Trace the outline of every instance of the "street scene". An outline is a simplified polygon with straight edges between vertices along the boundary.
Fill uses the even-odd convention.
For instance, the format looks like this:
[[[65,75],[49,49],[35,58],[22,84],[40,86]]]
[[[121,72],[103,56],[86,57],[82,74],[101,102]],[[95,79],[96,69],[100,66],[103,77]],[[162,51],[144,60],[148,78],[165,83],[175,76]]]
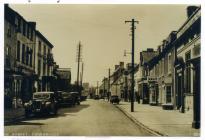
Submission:
[[[4,136],[135,136],[140,137],[149,136],[167,136],[200,137],[201,123],[201,5],[143,5],[135,4],[123,5],[77,4],[71,5],[67,4],[61,5],[38,4],[34,5],[16,4],[4,4]]]

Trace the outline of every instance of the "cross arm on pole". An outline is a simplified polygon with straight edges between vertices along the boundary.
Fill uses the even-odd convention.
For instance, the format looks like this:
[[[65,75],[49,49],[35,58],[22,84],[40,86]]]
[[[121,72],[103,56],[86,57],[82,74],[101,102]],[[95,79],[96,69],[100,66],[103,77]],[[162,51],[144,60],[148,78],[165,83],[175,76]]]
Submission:
[[[133,18],[131,21],[127,21],[126,19],[125,24],[131,22],[132,23],[133,22],[139,24],[139,21],[135,21]]]

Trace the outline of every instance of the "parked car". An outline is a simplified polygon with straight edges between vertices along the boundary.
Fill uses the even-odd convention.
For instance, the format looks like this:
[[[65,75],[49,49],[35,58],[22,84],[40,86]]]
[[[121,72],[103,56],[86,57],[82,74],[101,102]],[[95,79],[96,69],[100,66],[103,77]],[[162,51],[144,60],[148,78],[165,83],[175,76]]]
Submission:
[[[62,92],[64,91],[57,91],[55,92],[54,92],[58,105],[60,105],[63,101]]]
[[[95,95],[94,99],[97,100],[99,100],[100,99],[99,95]]]
[[[69,92],[72,96],[74,100],[74,106],[75,104],[80,105],[80,103],[81,99],[79,98],[81,98],[79,92]]]
[[[110,99],[110,103],[113,103],[111,104],[115,103],[119,104],[120,100],[118,96],[116,95],[112,95]]]
[[[57,105],[57,101],[55,97],[54,92],[37,92],[33,93],[33,95],[32,100],[31,100],[28,102],[24,104],[25,109],[25,113],[26,117],[29,117],[31,113],[32,114],[42,114],[46,113],[47,114],[51,114],[56,115],[57,113],[58,108]]]
[[[61,100],[60,105],[67,105],[71,106],[75,105],[75,99],[73,95],[71,94],[73,93],[67,92],[62,92],[61,94],[62,98],[62,102]]]

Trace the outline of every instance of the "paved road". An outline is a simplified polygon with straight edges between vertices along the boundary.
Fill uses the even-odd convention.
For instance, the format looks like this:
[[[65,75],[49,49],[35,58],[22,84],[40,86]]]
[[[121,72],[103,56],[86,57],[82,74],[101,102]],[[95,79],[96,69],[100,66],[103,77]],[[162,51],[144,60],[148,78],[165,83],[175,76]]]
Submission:
[[[58,111],[58,115],[54,117],[49,116],[39,117],[35,117],[13,124],[5,126],[5,135],[24,135],[28,136],[33,135],[41,135],[46,136],[50,135],[65,136],[149,136],[149,134],[143,130],[142,130],[137,126],[113,105],[105,101],[101,100],[88,100],[83,102],[78,106],[70,108],[62,108]]]

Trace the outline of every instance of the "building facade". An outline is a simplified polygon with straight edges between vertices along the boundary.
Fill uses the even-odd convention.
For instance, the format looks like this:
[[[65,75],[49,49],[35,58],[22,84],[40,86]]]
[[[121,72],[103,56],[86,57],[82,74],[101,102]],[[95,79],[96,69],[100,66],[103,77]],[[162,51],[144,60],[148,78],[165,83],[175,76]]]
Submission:
[[[37,74],[38,78],[38,79],[35,83],[36,92],[37,91],[52,91],[52,81],[55,79],[53,71],[54,63],[52,51],[53,46],[39,31],[36,31],[36,38],[35,45],[36,43],[35,54],[35,73]]]
[[[148,74],[149,76],[148,62],[159,53],[156,51],[154,51],[154,49],[149,48],[145,51],[140,52],[140,60],[138,73],[137,75],[138,79],[135,80],[137,80],[138,90],[138,95],[139,93],[141,100],[142,98],[142,103],[145,104],[149,103],[149,94],[148,81],[149,83]]]
[[[188,18],[178,31],[177,36],[177,38],[175,46],[175,80],[174,84],[175,88],[175,97],[176,101],[175,104],[177,108],[181,110],[181,112],[185,112],[191,110],[193,110],[193,116],[194,114],[193,123],[193,127],[195,128],[199,128],[200,126],[200,98],[201,94],[200,89],[200,81],[201,77],[200,72],[201,67],[200,64],[200,59],[201,37],[201,8],[199,7],[191,6],[187,8],[187,14]]]
[[[200,83],[200,49],[201,45],[200,41],[201,25],[201,8],[194,6],[189,6],[187,9],[187,15],[188,17],[184,24],[181,26],[177,32],[175,31],[171,32],[167,39],[164,40],[162,44],[158,48],[159,54],[152,59],[148,63],[149,71],[148,78],[156,78],[156,82],[149,82],[149,88],[150,104],[154,104],[161,105],[165,109],[177,109],[181,112],[184,113],[189,111],[193,111],[193,128],[199,128],[200,126]]]
[[[25,20],[22,16],[13,10],[7,5],[5,5],[5,51],[4,49],[5,55],[5,65],[4,69],[5,73],[5,77],[4,81],[5,85],[5,94],[9,96],[11,99],[13,103],[12,103],[15,108],[18,107],[19,102],[24,102],[28,100],[32,97],[32,93],[34,89],[34,80],[36,79],[35,70],[34,71],[35,66],[34,62],[36,61],[34,60],[35,54],[35,33],[36,23],[34,22],[29,22]]]
[[[148,84],[149,90],[149,94],[150,104],[153,105],[162,105],[165,109],[166,107],[173,108],[173,80],[174,62],[174,54],[172,50],[174,41],[176,40],[176,31],[172,31],[166,39],[162,41],[162,43],[158,48],[158,55],[156,56],[148,62],[149,71],[148,78],[151,79]]]
[[[124,62],[120,62],[119,65],[115,65],[115,69],[113,73],[110,78],[110,84],[111,82],[110,86],[111,84],[110,89],[111,95],[118,95],[118,97],[122,98],[123,93],[124,89],[123,84],[124,80],[123,77],[125,68],[124,67]]]

